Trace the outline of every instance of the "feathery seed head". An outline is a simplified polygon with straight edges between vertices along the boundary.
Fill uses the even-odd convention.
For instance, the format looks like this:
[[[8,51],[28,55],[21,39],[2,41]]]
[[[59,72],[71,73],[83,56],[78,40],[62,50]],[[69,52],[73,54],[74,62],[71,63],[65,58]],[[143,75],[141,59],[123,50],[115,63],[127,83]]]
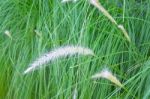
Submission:
[[[78,1],[76,0],[62,0],[61,3],[65,3],[73,1],[72,2],[74,3]]]
[[[118,23],[116,21],[109,13],[101,4],[98,0],[91,0],[89,1],[91,5],[92,4],[94,6],[106,16],[113,24],[117,25],[120,30],[121,30],[128,41],[131,42],[131,40],[127,32],[123,26],[124,25],[118,25]]]
[[[89,0],[90,3],[94,5],[99,5],[99,1],[97,0]]]
[[[94,53],[91,49],[82,47],[80,46],[63,46],[65,47],[61,47],[53,50],[48,53],[45,54],[40,57],[35,61],[31,64],[30,64],[29,68],[28,68],[24,71],[24,75],[25,74],[36,69],[37,69],[43,65],[49,62],[60,58],[61,57],[71,56],[76,54],[83,55],[94,55]]]
[[[120,82],[111,72],[106,69],[104,70],[103,70],[99,73],[96,74],[91,77],[93,79],[104,78],[109,80],[117,85],[121,87],[123,87],[123,86]]]
[[[7,30],[4,32],[6,36],[7,35],[9,38],[13,39],[12,38],[10,31]]]
[[[121,30],[128,41],[131,42],[131,40],[128,34],[123,25],[118,25],[118,28]]]
[[[97,8],[98,8],[98,10],[102,12],[110,21],[116,25],[117,25],[117,22],[116,21],[108,12],[101,4],[98,0],[90,0],[89,2],[94,6]]]
[[[73,95],[73,99],[77,99],[78,95],[77,97],[78,93],[77,88],[75,88],[74,91]]]

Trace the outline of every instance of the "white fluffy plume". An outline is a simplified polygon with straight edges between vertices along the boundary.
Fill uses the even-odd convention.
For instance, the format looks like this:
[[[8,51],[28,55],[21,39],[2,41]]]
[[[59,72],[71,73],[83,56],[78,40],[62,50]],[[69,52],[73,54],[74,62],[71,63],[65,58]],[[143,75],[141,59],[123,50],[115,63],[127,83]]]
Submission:
[[[4,32],[6,36],[7,35],[9,38],[13,39],[12,38],[10,31],[7,30]]]
[[[61,47],[53,50],[48,53],[45,54],[40,57],[31,64],[30,64],[29,68],[28,68],[24,71],[24,75],[25,74],[34,70],[38,68],[42,65],[47,63],[47,62],[55,60],[61,57],[64,57],[73,55],[77,54],[82,55],[94,55],[94,53],[91,49],[82,47],[80,46],[63,46],[65,47]]]
[[[104,78],[111,81],[112,82],[121,87],[123,87],[123,86],[120,82],[109,70],[105,69],[103,70],[99,73],[97,73],[91,77],[93,79]]]
[[[61,3],[73,2],[74,3],[78,1],[76,0],[62,0]]]

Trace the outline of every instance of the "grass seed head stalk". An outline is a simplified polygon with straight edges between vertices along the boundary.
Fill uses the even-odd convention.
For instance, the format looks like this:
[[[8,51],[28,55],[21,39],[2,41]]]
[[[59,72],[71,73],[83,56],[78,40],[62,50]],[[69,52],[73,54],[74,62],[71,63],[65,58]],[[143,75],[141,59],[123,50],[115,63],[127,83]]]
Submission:
[[[128,34],[123,25],[118,25],[118,28],[122,31],[124,35],[127,39],[130,43],[131,41],[131,40]]]
[[[40,57],[31,64],[30,64],[29,68],[28,68],[24,71],[24,75],[25,74],[34,70],[38,68],[50,61],[51,61],[55,60],[61,57],[71,56],[76,54],[83,55],[94,55],[94,53],[91,49],[80,46],[63,46],[65,47],[61,47],[53,50],[48,53],[45,54]]]
[[[108,12],[101,4],[98,0],[90,0],[90,4],[92,4],[94,6],[100,10],[98,11],[100,11],[113,23],[118,26],[119,29],[121,30],[128,41],[131,42],[131,40],[127,32],[123,26],[122,25],[118,25],[116,21]]]
[[[123,87],[123,86],[120,82],[109,70],[105,69],[103,70],[99,73],[97,73],[91,77],[93,79],[104,78],[111,81],[112,82],[121,87]]]
[[[97,8],[98,8],[98,10],[102,12],[110,21],[116,25],[117,25],[117,22],[115,20],[108,12],[101,4],[98,0],[90,0],[90,4],[91,4]]]

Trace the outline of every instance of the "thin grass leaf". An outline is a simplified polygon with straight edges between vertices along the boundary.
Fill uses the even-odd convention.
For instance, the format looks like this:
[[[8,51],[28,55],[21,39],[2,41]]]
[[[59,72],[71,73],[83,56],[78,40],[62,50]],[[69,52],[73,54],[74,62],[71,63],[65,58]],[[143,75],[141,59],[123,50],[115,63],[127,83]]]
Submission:
[[[43,34],[39,32],[41,31],[35,30],[33,31],[35,32],[37,36],[41,37],[42,35]]]

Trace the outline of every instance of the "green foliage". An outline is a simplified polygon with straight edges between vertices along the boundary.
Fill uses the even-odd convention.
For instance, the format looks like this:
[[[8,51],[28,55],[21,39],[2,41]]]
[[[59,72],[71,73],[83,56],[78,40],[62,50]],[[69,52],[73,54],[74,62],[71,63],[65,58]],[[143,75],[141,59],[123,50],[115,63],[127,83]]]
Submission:
[[[51,98],[62,99],[72,98],[74,89],[77,87],[79,99],[91,99],[123,98],[127,99],[132,98],[143,98],[147,99],[150,95],[150,84],[149,69],[150,65],[149,61],[150,49],[150,11],[150,4],[149,0],[125,0],[125,2],[122,0],[106,0],[102,1],[102,4],[118,22],[123,24],[128,32],[132,42],[130,44],[124,36],[105,16],[92,6],[85,0],[80,0],[76,3],[72,3],[62,4],[60,0],[0,0],[0,76],[0,99],[47,99]],[[34,59],[43,53],[48,51],[55,47],[63,45],[70,45],[68,44],[81,45],[89,47],[96,53],[96,57],[76,57],[67,58],[55,61],[53,63],[49,63],[47,67],[26,75],[22,75],[23,72]],[[104,68],[109,68],[112,70],[125,86],[125,90],[115,86],[110,82],[102,79],[100,80],[94,81],[90,79],[91,76]],[[4,34],[5,30],[9,30],[12,36],[12,40]],[[36,29],[40,35],[35,32]]]

